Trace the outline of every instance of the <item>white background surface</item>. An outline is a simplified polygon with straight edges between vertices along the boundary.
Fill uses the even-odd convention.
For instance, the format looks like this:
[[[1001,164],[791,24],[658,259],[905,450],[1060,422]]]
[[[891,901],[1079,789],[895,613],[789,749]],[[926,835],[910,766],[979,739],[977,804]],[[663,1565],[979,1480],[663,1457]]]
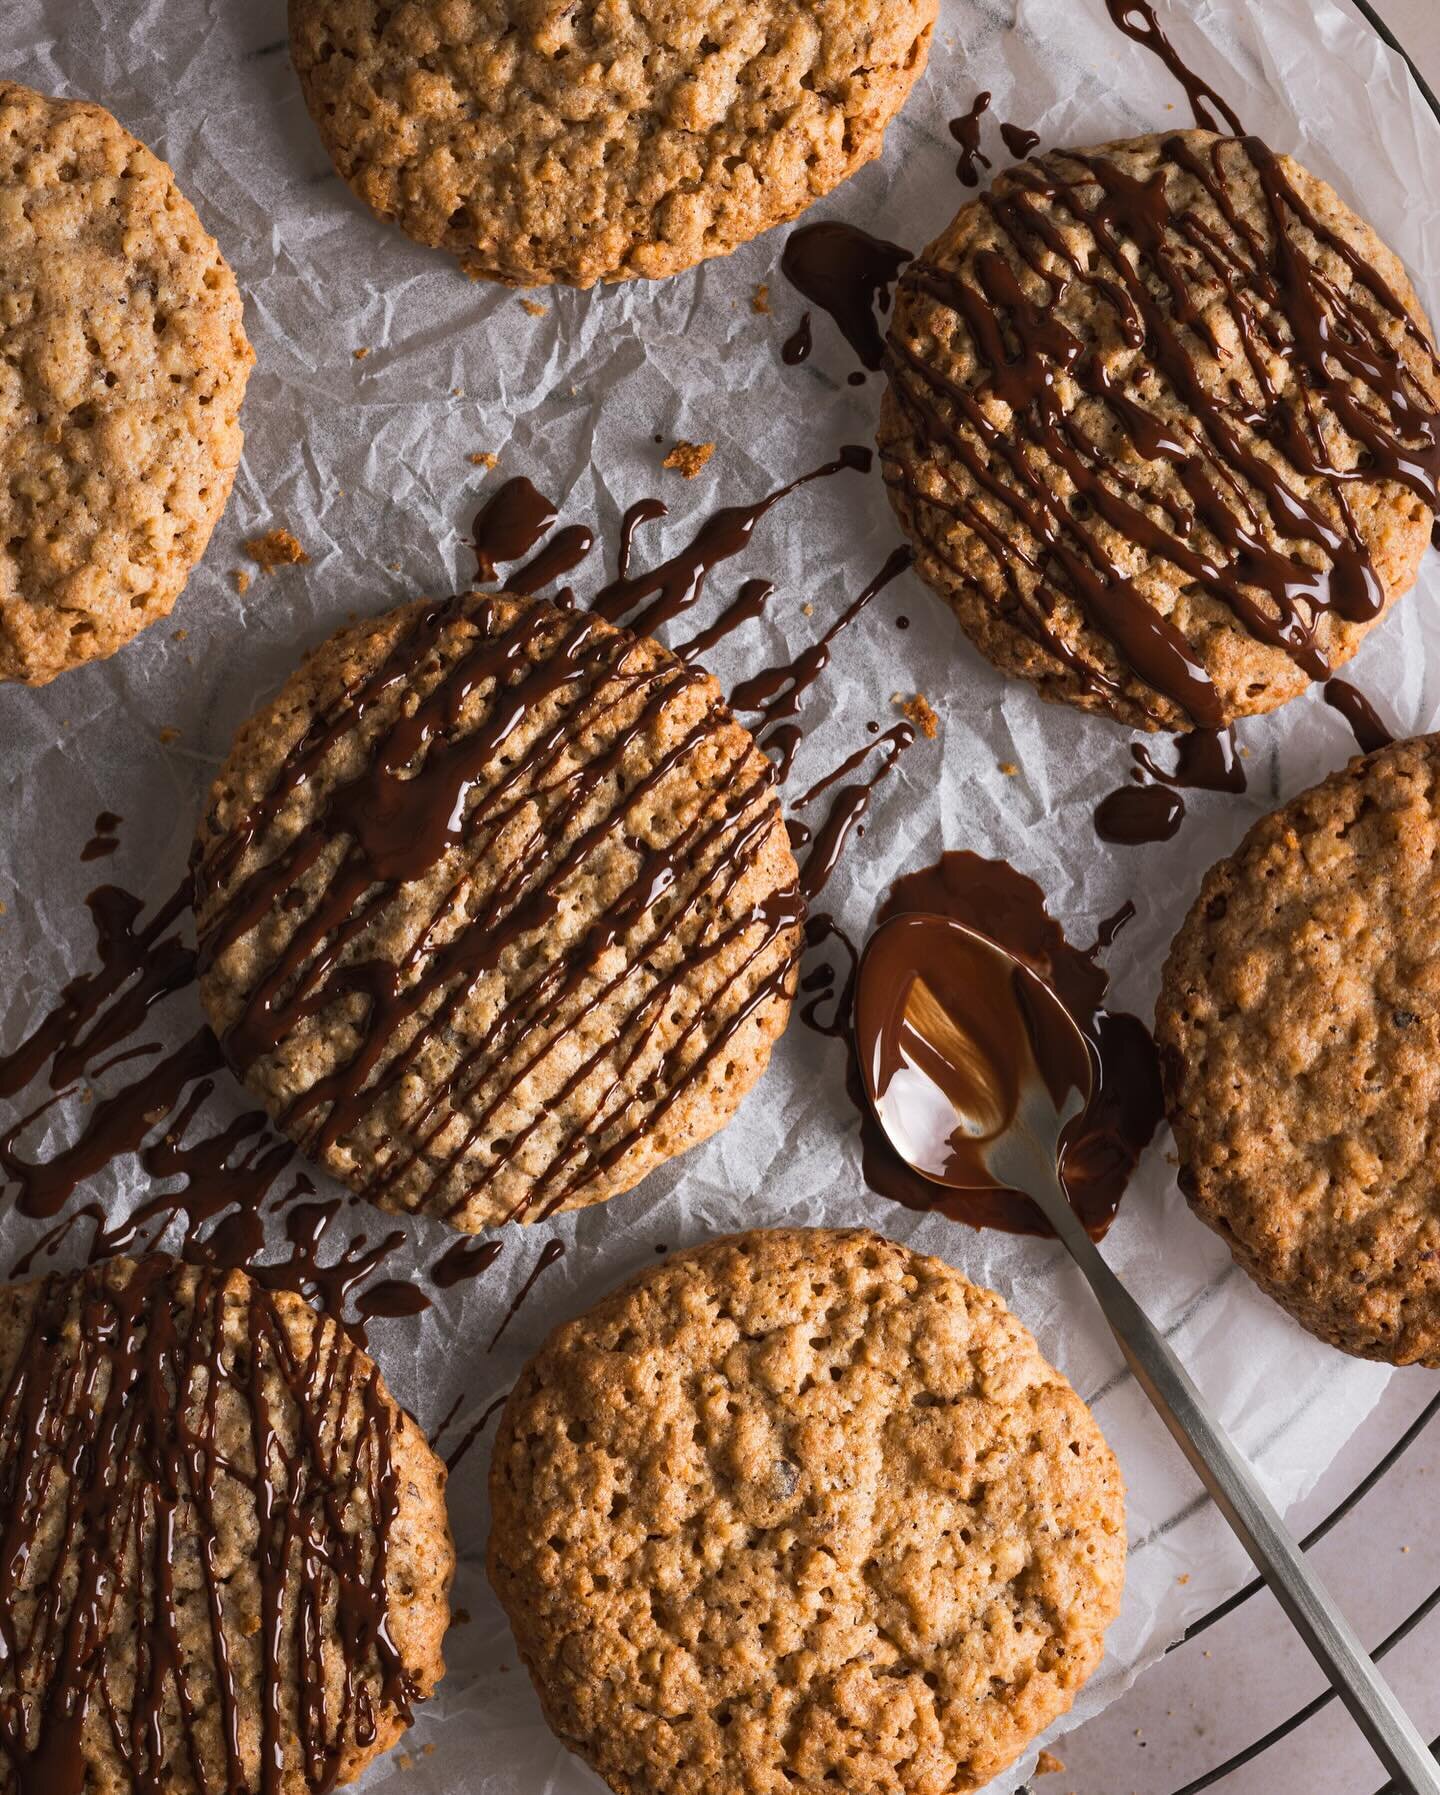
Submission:
[[[1155,1667],[1115,1706],[1065,1739],[1059,1748],[1067,1771],[1035,1779],[1034,1795],[1171,1795],[1264,1735],[1323,1691],[1323,1681],[1268,1596],[1263,1594]],[[1440,1421],[1438,1417],[1376,1487],[1313,1553],[1314,1560],[1372,1650],[1440,1583]],[[1226,1795],[1373,1795],[1385,1778],[1337,1702],[1259,1757],[1210,1786]],[[1304,1532],[1348,1493],[1440,1388],[1435,1373],[1405,1372],[1392,1380],[1371,1421],[1291,1519]],[[1440,1616],[1440,1610],[1423,1620],[1385,1660],[1387,1672],[1428,1739],[1440,1734]],[[1375,8],[1420,67],[1431,86],[1440,92],[1440,0],[1374,0]]]

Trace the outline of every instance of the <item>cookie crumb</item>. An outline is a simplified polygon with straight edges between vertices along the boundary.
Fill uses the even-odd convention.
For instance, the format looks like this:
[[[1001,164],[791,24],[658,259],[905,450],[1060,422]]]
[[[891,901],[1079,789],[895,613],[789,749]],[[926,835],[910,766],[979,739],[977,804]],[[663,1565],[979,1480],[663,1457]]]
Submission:
[[[761,282],[757,285],[752,296],[751,305],[752,309],[756,314],[769,315],[771,310],[769,299],[769,284]]]
[[[161,745],[169,745],[179,739],[181,734],[180,729],[170,726],[165,726],[158,731],[158,740]]]
[[[1003,776],[1010,777],[1018,776],[1019,770],[1017,763],[1009,761],[999,763],[998,769]]]
[[[547,314],[549,309],[545,303],[523,296],[520,301],[522,307],[531,317],[539,317]]]
[[[172,640],[182,642],[188,638],[188,629],[183,627],[175,629],[172,633]]]
[[[812,602],[807,601],[801,606],[803,616],[809,617],[814,615],[815,608]]]
[[[245,545],[246,553],[267,575],[273,573],[277,567],[309,563],[310,557],[294,534],[286,528],[277,528],[262,536],[248,540]]]
[[[470,1623],[471,1617],[467,1609],[458,1606],[453,1612],[451,1625],[455,1627],[463,1626]]]
[[[919,728],[927,739],[933,739],[938,733],[939,721],[938,716],[923,694],[917,693],[910,698],[902,701],[900,707],[904,716]]]
[[[248,591],[252,582],[252,575],[246,569],[234,569],[231,576],[237,592],[241,596],[245,595]]]
[[[1047,1750],[1041,1750],[1035,1768],[1035,1774],[1040,1775],[1062,1773],[1066,1768],[1065,1763],[1056,1756]]]
[[[480,467],[490,470],[496,467],[499,462],[499,455],[494,452],[485,451],[471,453],[467,459],[472,466]]]
[[[369,346],[356,348],[352,351],[353,359],[358,362],[367,358],[371,352]]]
[[[698,475],[712,457],[716,446],[715,442],[693,443],[682,439],[677,441],[661,463],[664,468],[679,471],[686,480],[692,479]]]
[[[399,1752],[396,1757],[396,1762],[401,1771],[411,1771],[414,1767],[414,1760],[408,1752]]]
[[[1177,1576],[1177,1583],[1181,1586],[1187,1586],[1190,1581],[1190,1574],[1187,1573]]]

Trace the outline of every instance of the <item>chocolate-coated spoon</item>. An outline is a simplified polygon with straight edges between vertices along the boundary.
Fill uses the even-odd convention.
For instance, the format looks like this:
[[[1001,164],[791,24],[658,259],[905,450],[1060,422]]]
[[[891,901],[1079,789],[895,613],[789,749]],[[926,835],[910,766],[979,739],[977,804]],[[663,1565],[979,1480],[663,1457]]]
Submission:
[[[905,913],[881,925],[866,946],[856,987],[855,1032],[863,1079],[876,1116],[895,1150],[922,1176],[950,1188],[1020,1191],[1034,1201],[1088,1280],[1132,1372],[1387,1769],[1413,1795],[1440,1795],[1440,1768],[1174,1352],[1119,1281],[1076,1216],[1061,1182],[1068,1135],[1090,1099],[1095,1073],[1088,1044],[1051,988],[994,942],[948,917]]]

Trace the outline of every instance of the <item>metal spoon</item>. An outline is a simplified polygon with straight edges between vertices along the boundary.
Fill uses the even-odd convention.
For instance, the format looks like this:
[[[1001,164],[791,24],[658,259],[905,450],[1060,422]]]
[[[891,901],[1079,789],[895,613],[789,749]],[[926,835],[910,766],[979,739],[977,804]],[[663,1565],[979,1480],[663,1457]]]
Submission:
[[[1088,1281],[1131,1370],[1390,1774],[1415,1795],[1440,1795],[1440,1767],[1168,1343],[1121,1284],[1075,1215],[1060,1178],[1068,1136],[1090,1100],[1095,1071],[1089,1044],[1050,987],[995,943],[948,917],[910,913],[893,918],[875,931],[862,956],[855,1002],[856,1041],[869,1100],[892,1146],[921,1176],[951,1188],[1021,1191],[1035,1202]]]

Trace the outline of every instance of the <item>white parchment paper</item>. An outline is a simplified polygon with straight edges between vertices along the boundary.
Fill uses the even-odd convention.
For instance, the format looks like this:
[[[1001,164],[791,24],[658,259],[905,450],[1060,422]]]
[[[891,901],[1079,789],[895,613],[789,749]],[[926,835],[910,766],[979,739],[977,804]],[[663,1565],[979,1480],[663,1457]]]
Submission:
[[[625,504],[660,491],[673,511],[641,554],[676,546],[714,505],[752,499],[873,431],[880,381],[846,384],[853,358],[821,315],[810,362],[783,368],[777,350],[802,309],[777,272],[784,231],[678,280],[587,293],[542,292],[538,314],[372,220],[334,176],[307,117],[284,50],[284,0],[6,0],[4,72],[45,90],[98,99],[168,159],[238,274],[258,360],[244,413],[247,449],[231,505],[171,624],[43,691],[0,689],[6,799],[0,879],[0,1043],[12,1046],[91,956],[81,899],[100,873],[160,900],[180,877],[200,799],[235,729],[311,645],[348,617],[470,582],[463,534],[481,496],[508,474],[527,473],[575,519],[612,533]],[[1243,1561],[1129,1379],[1081,1284],[1056,1248],[913,1216],[864,1188],[838,1048],[795,1022],[737,1122],[707,1146],[599,1211],[508,1239],[498,1265],[418,1318],[374,1324],[371,1343],[395,1392],[430,1428],[460,1398],[449,1446],[501,1391],[547,1331],[666,1248],[745,1225],[867,1223],[946,1259],[1003,1293],[1095,1408],[1128,1477],[1132,1553],[1127,1599],[1105,1663],[1068,1722],[1114,1699],[1184,1626],[1241,1578]],[[789,788],[796,793],[862,741],[867,720],[893,718],[892,693],[924,691],[942,718],[938,740],[918,742],[886,785],[823,901],[859,937],[892,877],[957,847],[1007,859],[1037,879],[1076,942],[1129,896],[1140,911],[1110,955],[1117,1001],[1148,1017],[1164,950],[1204,871],[1261,812],[1345,761],[1353,741],[1316,694],[1242,730],[1251,788],[1243,800],[1195,794],[1178,837],[1145,851],[1100,848],[1090,811],[1130,768],[1123,732],[1048,706],[979,662],[944,609],[907,575],[845,635],[806,712],[811,727]],[[945,0],[929,68],[877,163],[815,210],[919,249],[964,200],[945,123],[986,87],[994,94],[983,146],[1001,164],[1000,118],[1074,145],[1190,121],[1183,97],[1160,65],[1109,25],[1101,0]],[[1440,214],[1428,176],[1440,163],[1440,127],[1378,39],[1328,0],[1173,0],[1159,9],[1179,48],[1257,131],[1331,180],[1401,253],[1432,308],[1440,303]],[[1306,1491],[1375,1400],[1388,1374],[1319,1346],[1254,1291],[1176,1194],[1162,1139],[1133,1185],[1106,1250],[1178,1346],[1279,1502]],[[460,1566],[447,1678],[399,1754],[372,1769],[365,1787],[427,1795],[581,1795],[599,1784],[547,1731],[484,1577],[486,1435],[451,1483]],[[724,568],[673,640],[712,618],[746,573],[775,577],[780,589],[763,622],[725,641],[711,663],[724,683],[802,649],[877,568],[897,536],[878,476],[845,475],[807,490],[765,520],[745,561]],[[1430,555],[1417,590],[1350,669],[1401,734],[1436,724],[1440,564]],[[281,523],[298,533],[312,561],[234,592],[242,540]],[[568,1243],[492,1354],[485,1345],[552,1231]],[[655,436],[717,442],[710,466],[690,484],[660,470]],[[101,807],[125,816],[122,852],[99,868],[78,866],[78,851]],[[106,1206],[121,1214],[141,1189],[132,1161],[97,1181]],[[433,1262],[445,1231],[417,1223],[399,1270]],[[5,1264],[36,1232],[7,1211],[0,1219]],[[177,1039],[196,1025],[192,992],[169,1024]],[[770,316],[751,309],[759,282],[770,282]],[[501,455],[491,475],[467,461],[478,450]]]

